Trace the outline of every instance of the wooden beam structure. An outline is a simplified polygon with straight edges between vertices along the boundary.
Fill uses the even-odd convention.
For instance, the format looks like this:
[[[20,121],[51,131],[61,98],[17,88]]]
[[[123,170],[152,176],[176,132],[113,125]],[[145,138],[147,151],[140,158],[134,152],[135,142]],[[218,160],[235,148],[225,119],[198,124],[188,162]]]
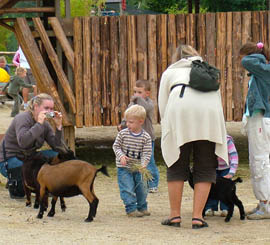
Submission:
[[[59,80],[61,84],[67,99],[68,100],[71,107],[72,111],[75,115],[76,110],[75,99],[74,94],[67,79],[65,74],[59,61],[56,53],[52,45],[44,27],[43,26],[41,21],[40,18],[33,18],[33,20],[36,30],[38,31],[44,46],[47,52],[49,58],[54,68]]]
[[[32,71],[37,81],[37,84],[41,91],[43,91],[49,94],[54,98],[55,104],[58,110],[62,112],[63,118],[63,126],[71,126],[72,124],[71,120],[68,117],[65,109],[59,97],[54,81],[53,81],[46,65],[44,62],[43,58],[40,53],[39,49],[32,35],[31,36],[31,31],[25,18],[17,18],[17,21],[14,26],[15,28],[17,39],[30,65]]]
[[[4,9],[0,9],[0,14],[13,13],[53,13],[55,12],[55,8],[53,7],[40,7],[34,8],[35,7],[31,8],[12,8]]]
[[[61,25],[57,17],[51,17],[50,16],[49,21],[54,31],[55,35],[61,46],[64,52],[67,59],[73,70],[74,70],[74,53],[72,48]]]

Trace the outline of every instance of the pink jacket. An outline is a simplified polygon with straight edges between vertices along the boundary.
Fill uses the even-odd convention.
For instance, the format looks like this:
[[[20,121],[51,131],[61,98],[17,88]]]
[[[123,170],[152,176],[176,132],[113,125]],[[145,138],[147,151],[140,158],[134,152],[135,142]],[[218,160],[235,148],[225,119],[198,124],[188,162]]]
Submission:
[[[19,67],[20,65],[20,55],[19,50],[17,50],[14,56],[12,61],[15,66]]]

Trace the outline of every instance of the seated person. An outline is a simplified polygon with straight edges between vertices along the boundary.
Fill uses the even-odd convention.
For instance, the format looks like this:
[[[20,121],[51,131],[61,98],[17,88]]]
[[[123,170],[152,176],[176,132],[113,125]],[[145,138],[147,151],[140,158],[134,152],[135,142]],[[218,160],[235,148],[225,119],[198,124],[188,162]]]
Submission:
[[[62,137],[62,116],[60,112],[54,110],[54,102],[52,97],[48,94],[42,93],[31,99],[27,111],[17,114],[6,132],[5,136],[0,144],[0,172],[3,176],[8,177],[7,173],[6,162],[9,169],[21,167],[23,162],[17,158],[22,158],[27,155],[30,155],[42,147],[45,141],[47,142],[49,146],[53,149],[62,145],[61,141]],[[54,115],[53,120],[56,127],[55,133],[47,119],[48,113],[53,113]],[[41,152],[48,157],[53,157],[57,155],[57,152],[50,150],[45,150]],[[11,193],[10,194],[11,197],[16,198]]]

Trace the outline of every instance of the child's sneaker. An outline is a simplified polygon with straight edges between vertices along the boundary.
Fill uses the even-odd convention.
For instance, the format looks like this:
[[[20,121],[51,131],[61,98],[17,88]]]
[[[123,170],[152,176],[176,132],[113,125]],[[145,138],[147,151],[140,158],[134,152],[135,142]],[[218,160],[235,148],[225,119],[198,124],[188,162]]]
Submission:
[[[220,216],[222,217],[226,217],[228,213],[228,211],[226,210],[222,210]]]
[[[145,215],[143,213],[136,210],[137,211],[135,211],[128,213],[127,214],[128,217],[142,217]]]
[[[144,215],[142,216],[150,216],[152,214],[147,210],[141,210],[143,211],[138,211]]]
[[[149,193],[157,193],[158,192],[158,188],[156,187],[152,187],[154,188],[149,188]]]
[[[205,212],[205,216],[214,216],[214,210],[210,209],[207,209]]]

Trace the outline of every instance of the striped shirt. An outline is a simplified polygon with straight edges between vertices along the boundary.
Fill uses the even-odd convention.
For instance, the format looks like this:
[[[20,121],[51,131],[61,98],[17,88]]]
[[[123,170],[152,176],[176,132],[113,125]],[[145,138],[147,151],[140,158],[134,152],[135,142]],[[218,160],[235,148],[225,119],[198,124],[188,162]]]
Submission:
[[[143,166],[146,166],[149,162],[151,157],[152,151],[152,141],[150,136],[143,128],[140,134],[135,134],[131,132],[128,128],[121,130],[118,134],[113,145],[113,149],[116,156],[116,166],[119,167],[125,167],[129,168],[131,163],[127,163],[127,165],[125,166],[121,165],[120,160],[122,156],[126,156],[135,160],[136,160],[140,161]]]
[[[229,173],[230,174],[234,176],[238,167],[238,154],[232,138],[231,136],[227,135],[227,143],[228,151],[229,167],[226,163],[222,158],[218,157],[218,170],[224,170],[230,168]]]

